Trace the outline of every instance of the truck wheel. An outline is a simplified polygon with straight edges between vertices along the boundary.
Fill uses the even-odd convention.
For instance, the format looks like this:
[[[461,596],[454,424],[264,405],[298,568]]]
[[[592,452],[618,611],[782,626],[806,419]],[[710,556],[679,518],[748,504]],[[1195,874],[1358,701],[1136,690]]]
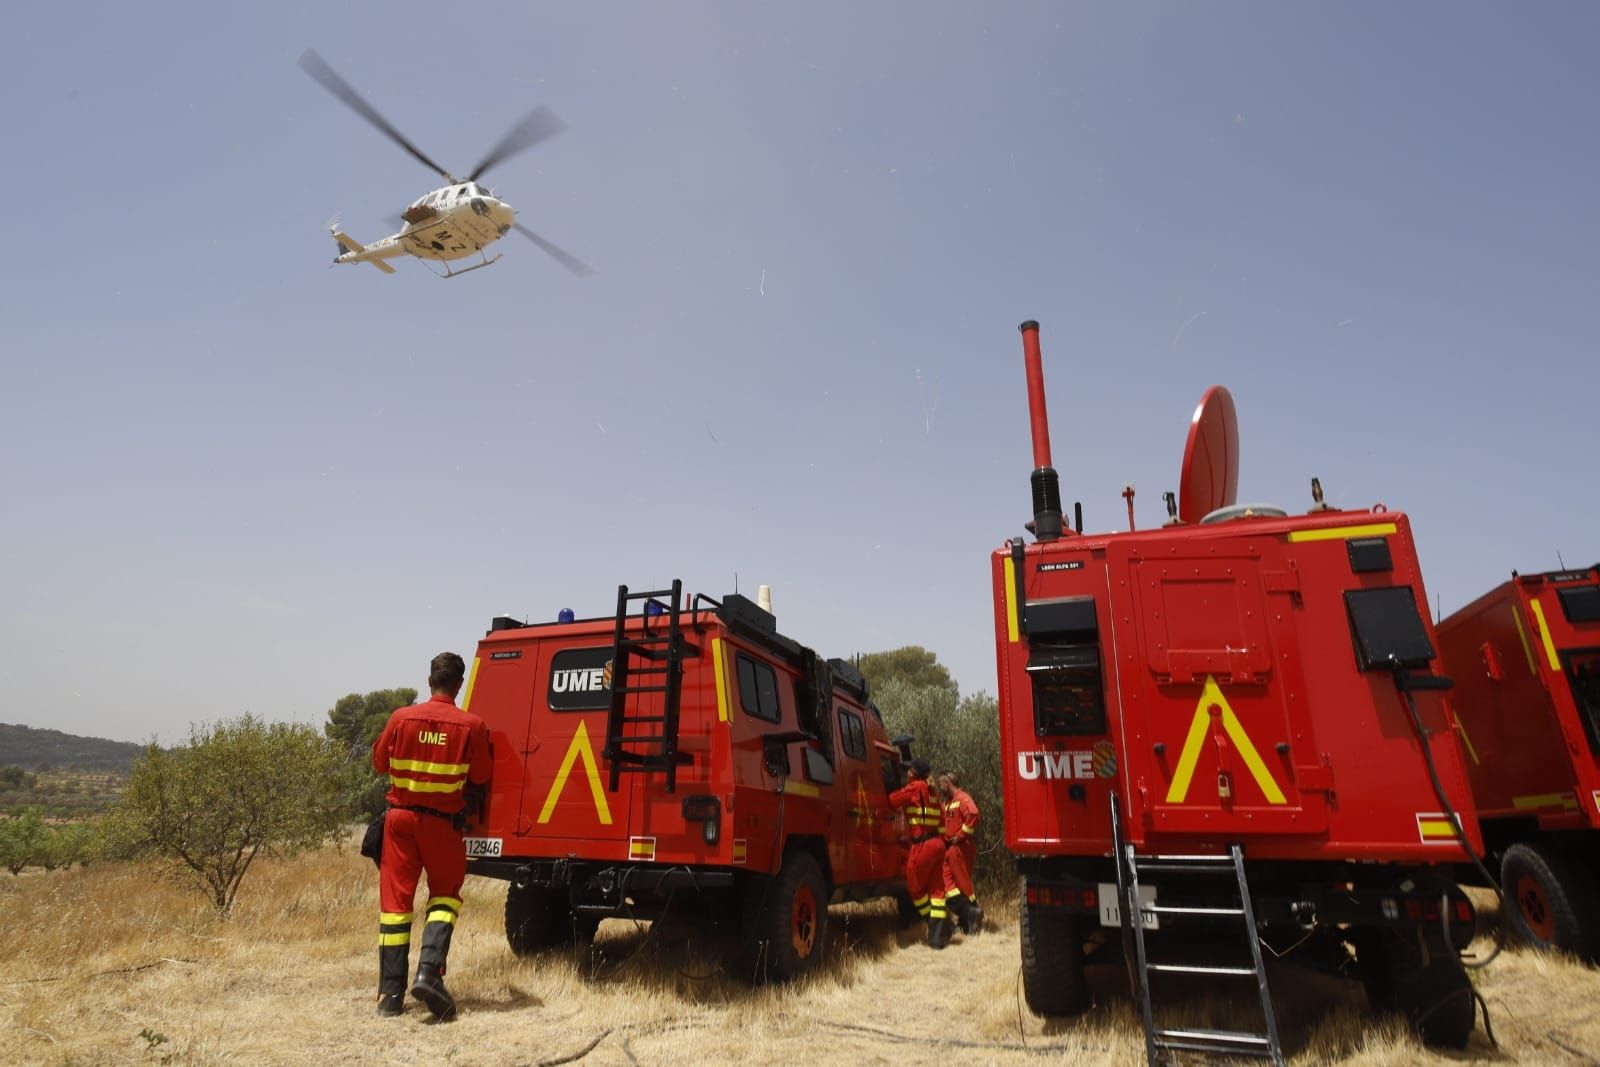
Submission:
[[[821,958],[826,940],[829,894],[825,880],[815,858],[801,849],[788,852],[776,877],[753,880],[745,895],[745,934],[739,962],[740,972],[752,975],[756,981],[789,981],[816,968]]]
[[[574,936],[572,912],[565,893],[548,887],[530,885],[520,888],[513,884],[508,889],[505,908],[505,930],[509,948],[516,956],[525,956],[544,948],[571,942]]]
[[[1082,916],[1028,905],[1024,883],[1024,897],[1020,910],[1020,931],[1023,986],[1025,999],[1031,1011],[1041,1016],[1067,1016],[1079,1014],[1088,1008],[1089,997],[1084,974]]]
[[[1586,871],[1575,865],[1549,844],[1516,844],[1507,849],[1502,865],[1502,887],[1512,929],[1523,939],[1541,949],[1559,948],[1589,959],[1600,957],[1600,924],[1594,913],[1596,890]]]
[[[1368,983],[1369,999],[1376,1001],[1375,986],[1392,1009],[1402,1013],[1426,1045],[1453,1048],[1464,1047],[1474,1027],[1476,1006],[1470,981],[1454,949],[1446,945],[1441,930],[1374,930],[1382,974],[1381,980]]]

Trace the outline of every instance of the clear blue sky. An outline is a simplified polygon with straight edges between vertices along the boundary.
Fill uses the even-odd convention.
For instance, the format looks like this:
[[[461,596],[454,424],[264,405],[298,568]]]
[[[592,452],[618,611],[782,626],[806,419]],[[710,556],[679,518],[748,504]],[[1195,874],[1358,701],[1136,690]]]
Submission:
[[[10,188],[4,276],[0,720],[117,738],[181,740],[191,721],[243,713],[316,722],[342,693],[422,683],[427,658],[444,647],[469,652],[493,615],[607,614],[618,584],[685,583],[714,594],[771,583],[781,628],[830,656],[918,643],[935,650],[966,691],[995,688],[988,553],[1029,519],[1029,447],[1018,321],[1041,320],[1057,467],[1093,530],[1124,526],[1121,484],[1136,484],[1142,525],[1159,521],[1161,490],[1174,487],[1189,413],[1206,385],[1228,384],[1241,412],[1241,497],[1305,508],[1312,474],[1339,505],[1402,507],[1412,515],[1430,591],[1448,613],[1508,574],[1600,558],[1600,503],[1592,489],[1595,410],[1600,8],[1590,4],[730,4],[34,4],[11,9],[0,43],[0,111]],[[493,269],[442,282],[408,259],[392,277],[366,266],[330,269],[329,215],[365,241],[436,180],[296,69],[313,45],[407,135],[446,166],[466,170],[525,109],[544,102],[572,128],[491,175],[522,221],[598,268],[581,281],[514,237]]]

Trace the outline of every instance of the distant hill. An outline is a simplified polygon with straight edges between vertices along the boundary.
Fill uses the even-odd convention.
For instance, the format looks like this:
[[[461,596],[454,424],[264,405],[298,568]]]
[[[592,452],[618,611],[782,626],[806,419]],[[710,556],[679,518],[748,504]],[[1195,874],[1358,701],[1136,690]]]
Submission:
[[[64,733],[53,729],[37,729],[22,725],[0,723],[0,766],[17,766],[27,769],[73,769],[127,775],[135,757],[145,749],[143,745]]]

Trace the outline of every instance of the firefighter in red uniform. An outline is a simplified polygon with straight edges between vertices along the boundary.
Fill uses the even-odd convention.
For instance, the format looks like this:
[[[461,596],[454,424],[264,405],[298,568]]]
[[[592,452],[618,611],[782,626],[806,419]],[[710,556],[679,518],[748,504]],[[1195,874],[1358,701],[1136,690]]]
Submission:
[[[426,869],[429,895],[417,971],[410,991],[439,1019],[453,1018],[456,1006],[443,981],[452,931],[461,907],[460,893],[466,871],[463,833],[466,822],[469,785],[477,795],[490,779],[491,764],[487,729],[482,718],[454,706],[466,672],[461,656],[446,652],[434,657],[429,670],[430,701],[396,710],[373,747],[373,768],[390,779],[380,868],[381,882],[379,1015],[394,1016],[403,1011],[414,900],[420,874]]]
[[[980,932],[984,913],[977,905],[972,877],[975,866],[976,850],[975,836],[979,820],[979,810],[969,794],[960,789],[955,771],[946,771],[939,777],[938,786],[943,802],[943,832],[946,845],[943,864],[943,883],[947,910],[958,917],[963,934],[974,935]]]
[[[888,801],[892,807],[905,809],[911,845],[908,853],[906,873],[907,889],[917,910],[928,922],[927,942],[931,948],[942,949],[947,945],[953,933],[945,909],[943,874],[944,841],[941,835],[942,815],[938,800],[928,780],[930,765],[926,758],[918,757],[911,761],[910,780],[904,787],[890,794]]]

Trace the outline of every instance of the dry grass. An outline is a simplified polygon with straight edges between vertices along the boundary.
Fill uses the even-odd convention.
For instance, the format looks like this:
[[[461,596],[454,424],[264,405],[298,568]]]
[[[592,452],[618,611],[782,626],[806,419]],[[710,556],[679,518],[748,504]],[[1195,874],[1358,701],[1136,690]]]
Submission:
[[[374,1017],[376,878],[371,865],[348,849],[264,865],[246,880],[233,919],[218,920],[197,894],[127,866],[33,874],[0,882],[6,936],[0,946],[0,1029],[6,1061],[47,1064],[219,1064],[388,1063],[536,1064],[574,1055],[594,1042],[583,1064],[703,1064],[753,1061],[901,1065],[909,1060],[1016,1064],[1048,1059],[1131,1065],[1143,1062],[1137,1015],[1119,969],[1093,968],[1097,1006],[1073,1023],[1041,1020],[1020,1007],[1015,917],[992,916],[990,931],[937,954],[894,928],[893,915],[877,909],[840,909],[825,973],[788,988],[752,990],[718,972],[713,948],[666,924],[654,932],[613,921],[603,925],[592,955],[557,952],[521,961],[508,954],[499,925],[504,884],[470,878],[450,970],[463,1013],[455,1023],[436,1025],[414,1004],[399,1021]],[[1501,1048],[1477,1034],[1466,1052],[1445,1057],[1424,1051],[1396,1022],[1370,1019],[1357,987],[1287,971],[1274,975],[1285,1040],[1295,1062],[1388,1065],[1454,1061],[1583,1064],[1600,1056],[1600,972],[1523,951],[1510,951],[1480,976]],[[1194,1008],[1218,1024],[1243,1011],[1249,1003],[1202,996]]]

